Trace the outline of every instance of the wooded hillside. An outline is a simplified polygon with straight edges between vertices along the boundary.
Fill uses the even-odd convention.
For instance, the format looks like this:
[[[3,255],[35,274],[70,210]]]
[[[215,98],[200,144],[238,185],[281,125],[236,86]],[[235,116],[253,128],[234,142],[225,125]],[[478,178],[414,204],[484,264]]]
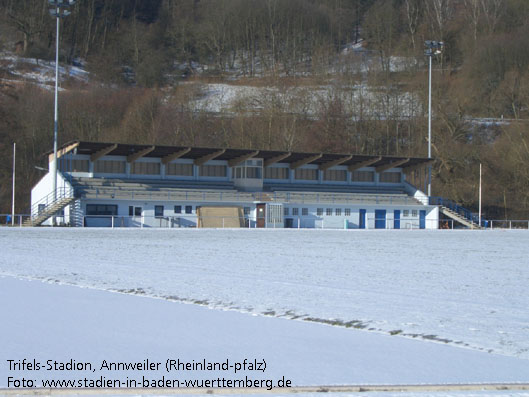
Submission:
[[[444,41],[444,52],[433,59],[433,156],[437,159],[434,167],[433,194],[449,198],[476,209],[479,162],[484,164],[484,203],[488,219],[529,218],[529,0],[78,0],[61,25],[61,65],[85,67],[90,76],[87,81],[65,76],[61,81],[59,143],[73,139],[170,144],[427,156],[427,59],[424,55],[424,40]],[[33,166],[46,166],[42,154],[53,147],[53,90],[24,76],[55,57],[55,20],[49,16],[47,0],[0,0],[0,92],[0,213],[10,212],[12,142],[18,142],[18,203],[17,212],[27,211],[31,186],[44,174]],[[251,90],[252,94],[221,99],[222,107],[205,105],[213,88],[221,84]],[[8,67],[7,57],[17,52],[16,68]],[[419,174],[414,182],[425,188]]]

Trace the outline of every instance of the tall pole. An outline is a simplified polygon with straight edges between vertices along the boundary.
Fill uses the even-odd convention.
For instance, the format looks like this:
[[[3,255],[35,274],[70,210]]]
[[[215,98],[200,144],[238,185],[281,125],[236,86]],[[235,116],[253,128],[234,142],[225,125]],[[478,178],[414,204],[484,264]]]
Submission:
[[[480,162],[479,175],[479,214],[478,219],[479,217],[479,227],[481,227],[482,209],[482,165]]]
[[[431,121],[432,123],[431,117],[432,95],[431,90],[432,92],[432,54],[429,57],[429,88],[428,111],[428,158],[431,158]],[[431,197],[431,176],[432,168],[430,163],[428,166],[428,196]]]
[[[16,143],[14,143],[13,146],[13,166],[12,187],[12,210],[11,223],[13,227],[14,225],[15,219],[15,186],[16,166]]]
[[[60,11],[58,5],[56,8],[57,15],[56,20],[56,40],[55,81],[55,93],[54,116],[54,154],[51,169],[53,176],[53,183],[52,185],[54,201],[58,200],[57,199],[57,150],[58,142],[57,144],[58,136],[58,90],[59,68],[59,32],[60,20],[59,13]],[[52,225],[56,225],[56,219],[54,215],[52,218]]]

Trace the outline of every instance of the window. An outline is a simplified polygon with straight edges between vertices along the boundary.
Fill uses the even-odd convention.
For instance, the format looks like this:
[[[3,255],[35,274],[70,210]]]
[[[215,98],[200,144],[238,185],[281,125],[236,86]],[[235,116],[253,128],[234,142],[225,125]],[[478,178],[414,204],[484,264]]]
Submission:
[[[131,174],[152,175],[159,175],[160,173],[160,163],[148,162],[133,162],[131,166]]]
[[[261,179],[261,168],[255,167],[247,167],[246,170],[246,178],[253,179]]]
[[[409,217],[409,210],[403,210],[403,217]]]
[[[247,160],[243,163],[247,166],[253,166],[262,167],[263,162],[262,159],[249,159],[251,160]]]
[[[416,210],[412,210],[412,217],[417,217],[418,213],[418,211]]]
[[[116,205],[93,204],[92,204],[87,204],[86,207],[86,215],[117,215],[118,206]]]
[[[293,208],[292,211],[292,215],[294,216],[298,216],[299,214],[299,209],[297,208]]]
[[[335,211],[335,215],[337,216],[341,216],[341,210],[340,208],[336,208]]]
[[[60,160],[60,170],[66,172],[89,172],[89,160],[77,159],[71,159],[65,158]]]
[[[372,171],[355,171],[351,173],[352,178],[352,182],[373,182],[374,180],[374,172]]]
[[[308,216],[308,208],[302,208],[302,216]]]
[[[227,167],[224,165],[204,165],[200,166],[200,176],[209,177],[226,177],[227,173]]]
[[[193,176],[193,164],[172,163],[168,163],[166,167],[166,175],[187,176]]]
[[[326,208],[326,215],[328,216],[332,216],[333,210],[332,212],[332,208]]]
[[[323,208],[317,208],[317,216],[322,216],[323,214]]]
[[[288,207],[284,207],[284,214],[285,216],[289,216],[289,209]]]
[[[346,181],[347,179],[347,174],[346,170],[325,170],[323,176],[324,180],[329,181]]]
[[[135,207],[134,210],[134,216],[141,216],[142,214],[142,207]]]
[[[264,178],[269,179],[288,179],[289,177],[289,169],[284,167],[266,167],[264,173]]]
[[[316,169],[311,169],[297,168],[295,171],[295,179],[302,180],[317,180],[318,178],[318,170]]]
[[[125,161],[105,160],[97,160],[94,164],[94,173],[106,173],[125,174]]]
[[[387,183],[400,183],[401,181],[401,173],[399,172],[384,172],[380,174],[380,182]]]
[[[156,205],[155,208],[155,217],[163,217],[164,213],[164,206],[158,205]]]
[[[350,216],[351,214],[351,210],[350,208],[346,208],[344,211],[344,215],[346,216]]]
[[[178,205],[174,206],[174,213],[179,214],[183,213],[182,212],[182,207],[181,205]]]
[[[244,207],[243,212],[244,210],[244,215],[248,216],[250,214],[251,208],[249,207]]]
[[[186,206],[185,209],[185,213],[188,214],[192,214],[193,208],[193,207],[189,205],[190,206]]]
[[[262,172],[260,167],[256,167],[254,166],[250,167],[246,166],[247,167],[236,167],[234,170],[234,178],[237,179],[245,178],[248,179],[261,179]]]
[[[283,212],[281,209],[282,205],[280,204],[267,204],[267,222],[271,224],[280,223],[284,222],[283,221]]]

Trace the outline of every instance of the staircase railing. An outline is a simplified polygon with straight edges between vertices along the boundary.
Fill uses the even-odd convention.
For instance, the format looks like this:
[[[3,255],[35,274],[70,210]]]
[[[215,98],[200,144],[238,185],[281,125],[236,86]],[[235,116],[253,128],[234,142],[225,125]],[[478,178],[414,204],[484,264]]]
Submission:
[[[464,218],[469,221],[478,225],[479,223],[479,215],[460,205],[452,200],[446,199],[442,197],[430,197],[429,200],[430,205],[436,205],[443,206],[451,210]],[[481,221],[481,226],[487,227],[488,221],[483,218],[483,215]]]
[[[65,198],[69,198],[74,197],[75,193],[73,187],[69,186],[64,186],[56,188],[56,197],[53,191],[36,202],[32,205],[30,213],[32,218],[34,218],[44,211],[45,211],[51,206]]]

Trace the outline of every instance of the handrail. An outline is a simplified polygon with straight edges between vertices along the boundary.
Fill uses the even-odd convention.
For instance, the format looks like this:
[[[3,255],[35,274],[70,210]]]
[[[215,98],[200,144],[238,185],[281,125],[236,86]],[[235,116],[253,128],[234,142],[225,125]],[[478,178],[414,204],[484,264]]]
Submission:
[[[31,208],[30,213],[33,218],[39,215],[39,206],[44,205],[46,208],[55,203],[59,200],[65,198],[69,198],[74,197],[74,191],[73,187],[69,186],[64,186],[56,188],[56,197],[54,191],[51,192],[32,205]]]
[[[430,197],[428,202],[432,205],[438,205],[446,207],[460,215],[461,215],[467,220],[473,223],[480,224],[479,215],[460,205],[452,200],[441,197]],[[488,221],[482,215],[481,221],[481,225],[479,226],[485,227],[488,225]]]

